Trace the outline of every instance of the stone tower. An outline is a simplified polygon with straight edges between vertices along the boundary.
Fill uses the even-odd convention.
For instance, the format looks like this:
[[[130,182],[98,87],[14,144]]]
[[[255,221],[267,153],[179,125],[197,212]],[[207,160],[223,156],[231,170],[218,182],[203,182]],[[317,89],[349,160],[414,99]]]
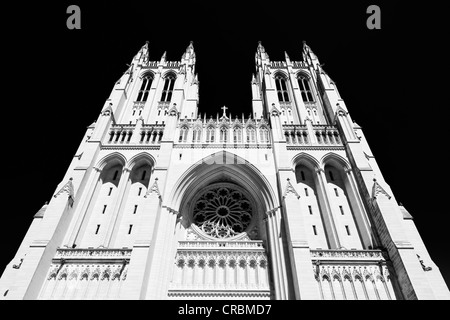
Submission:
[[[133,59],[128,69],[116,83],[97,119],[87,130],[73,160],[51,199],[37,213],[14,258],[6,268],[0,280],[0,299],[7,299],[358,299],[450,299],[450,294],[438,268],[432,261],[408,211],[398,204],[392,191],[385,181],[361,129],[353,120],[333,81],[322,68],[318,58],[305,42],[302,49],[303,61],[291,61],[286,53],[284,61],[272,61],[260,42],[255,55],[256,71],[251,80],[252,114],[245,116],[223,106],[222,113],[214,116],[198,113],[198,78],[195,70],[196,58],[192,41],[179,61],[167,61],[164,53],[159,61],[150,61],[148,43],[144,45]]]

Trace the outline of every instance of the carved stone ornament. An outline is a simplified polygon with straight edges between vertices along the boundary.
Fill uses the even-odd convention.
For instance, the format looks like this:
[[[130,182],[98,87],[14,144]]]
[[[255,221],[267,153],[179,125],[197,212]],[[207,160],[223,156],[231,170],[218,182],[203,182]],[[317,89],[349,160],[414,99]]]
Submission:
[[[198,226],[200,230],[209,236],[216,238],[223,239],[236,236],[247,230],[252,220],[253,214],[253,209],[251,203],[245,194],[239,190],[233,188],[227,184],[217,186],[208,188],[202,192],[200,196],[194,203],[192,217],[194,224]]]
[[[72,208],[74,200],[74,189],[72,181],[73,179],[74,178],[70,178],[68,182],[53,196],[56,198],[61,194],[63,193],[67,193],[68,195],[69,200],[69,204]]]
[[[146,198],[153,193],[154,193],[159,197],[157,198],[161,198],[161,193],[160,193],[157,181],[158,181],[158,178],[155,178],[155,182],[153,184],[148,190],[145,196],[144,197]]]
[[[289,177],[287,180],[287,183],[285,191],[283,195],[283,198],[285,198],[289,195],[292,194],[297,197],[298,200],[300,197],[300,196],[295,189],[291,183]]]
[[[276,108],[275,104],[272,104],[272,108],[270,112],[271,115],[274,116],[278,116],[280,115],[280,111]]]
[[[378,180],[374,179],[374,182],[372,190],[372,199],[376,199],[379,194],[383,194],[384,195],[389,199],[391,199],[391,197],[381,186],[377,181]]]

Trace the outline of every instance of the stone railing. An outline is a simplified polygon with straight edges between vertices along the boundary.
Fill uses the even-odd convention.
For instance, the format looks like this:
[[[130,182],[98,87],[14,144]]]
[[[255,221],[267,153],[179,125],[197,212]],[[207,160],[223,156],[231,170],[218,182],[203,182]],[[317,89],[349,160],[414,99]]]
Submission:
[[[311,250],[311,256],[312,260],[321,261],[358,261],[379,262],[380,260],[384,261],[385,259],[382,251],[378,250]]]
[[[101,249],[85,248],[81,249],[59,248],[53,260],[55,262],[63,260],[67,263],[71,262],[94,261],[100,262],[102,261],[106,262],[117,261],[129,260],[131,256],[132,249]]]
[[[222,295],[225,291],[231,299],[246,295],[270,298],[270,285],[268,269],[268,260],[261,241],[180,241],[175,259],[173,277],[169,287],[169,297],[182,296],[188,298],[194,298],[196,293],[207,292],[211,297]]]
[[[162,138],[164,132],[165,124],[153,124],[143,125],[140,129],[135,125],[130,124],[118,125],[117,124],[111,126],[108,136],[105,139],[105,145],[109,146],[114,145],[143,145],[141,144],[150,145],[159,144]],[[139,137],[135,137],[136,134]]]
[[[318,125],[313,125],[311,130],[305,125],[294,125],[283,125],[284,134],[288,145],[297,146],[342,146],[342,141],[339,132],[337,128],[332,126]]]
[[[158,125],[143,125],[140,132],[140,136],[139,143],[142,144],[159,144],[162,138],[164,131],[164,125],[160,124]]]
[[[293,68],[307,68],[307,66],[305,62],[301,61],[292,61],[292,64]]]
[[[132,249],[103,249],[85,248],[79,249],[59,248],[56,253],[49,268],[46,280],[43,285],[38,299],[49,300],[74,300],[85,299],[89,300],[96,299],[102,300],[109,299],[118,299],[121,291],[121,283],[126,280],[131,253]]]
[[[179,250],[189,250],[193,248],[199,249],[210,250],[237,250],[264,250],[262,241],[210,241],[204,240],[206,241],[179,241]]]
[[[384,253],[379,250],[311,250],[312,267],[322,300],[392,300],[396,299],[394,288]]]
[[[164,110],[164,109],[168,109],[170,105],[170,101],[159,101],[158,104],[158,109],[160,108]]]
[[[146,102],[144,101],[134,101],[133,105],[133,109],[139,109],[137,110],[144,108]]]
[[[109,136],[106,142],[109,144],[126,144],[130,143],[133,133],[135,129],[135,125],[129,124],[125,125],[121,125],[115,124],[117,125],[111,125]]]
[[[286,62],[282,61],[271,61],[270,64],[271,68],[282,68],[286,67]]]
[[[223,145],[231,147],[245,147],[259,145],[267,147],[271,142],[271,132],[269,124],[266,119],[251,119],[237,118],[231,119],[227,117],[212,119],[186,119],[179,121],[175,135],[175,141],[179,146],[199,144],[202,145]]]

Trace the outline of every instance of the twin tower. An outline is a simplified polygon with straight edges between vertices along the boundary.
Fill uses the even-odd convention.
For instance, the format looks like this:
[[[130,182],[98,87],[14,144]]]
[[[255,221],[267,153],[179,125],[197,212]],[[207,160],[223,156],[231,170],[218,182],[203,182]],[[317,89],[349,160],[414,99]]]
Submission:
[[[251,81],[252,111],[251,116],[232,116],[224,106],[222,114],[212,117],[198,114],[199,82],[195,72],[196,56],[191,42],[180,61],[167,61],[165,53],[159,61],[150,61],[148,44],[144,45],[133,59],[129,68],[115,84],[97,119],[87,130],[64,177],[49,201],[37,213],[14,258],[6,267],[0,281],[0,299],[310,299],[339,300],[450,299],[450,294],[438,268],[432,261],[408,211],[399,204],[381,172],[360,127],[353,120],[333,81],[322,68],[318,58],[304,42],[301,61],[272,61],[260,42],[255,55],[256,72]]]

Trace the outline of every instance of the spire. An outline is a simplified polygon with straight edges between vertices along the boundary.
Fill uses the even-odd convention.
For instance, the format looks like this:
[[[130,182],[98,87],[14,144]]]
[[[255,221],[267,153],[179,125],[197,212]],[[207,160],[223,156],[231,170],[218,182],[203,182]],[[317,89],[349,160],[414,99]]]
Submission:
[[[286,51],[284,52],[285,56],[285,59],[287,64],[290,64],[290,59]]]
[[[146,41],[145,45],[143,46],[144,50],[144,55],[145,53],[144,60],[148,61],[149,59],[149,41]]]
[[[304,53],[308,55],[312,55],[311,57],[311,59],[313,55],[316,59],[317,58],[311,48],[307,45],[306,41],[301,42],[303,43],[303,53]]]
[[[262,53],[266,51],[265,50],[263,46],[262,47],[262,42],[260,41],[258,41],[258,45],[257,50],[258,53]]]
[[[137,60],[141,59],[145,62],[148,61],[149,55],[149,49],[148,51],[149,46],[149,42],[147,40],[144,45],[143,45],[135,56],[134,59],[138,59]]]
[[[303,54],[303,59],[305,63],[309,63],[311,65],[315,68],[318,65],[320,65],[319,59],[318,58],[311,49],[306,43],[306,41],[303,41],[303,50],[302,48]]]
[[[160,60],[160,64],[163,64],[166,60],[166,52],[165,50]]]
[[[186,49],[185,53],[183,54],[182,59],[191,59],[195,58],[195,54],[193,45],[193,41],[190,41],[190,43]]]
[[[269,60],[269,56],[266,51],[264,47],[262,45],[261,41],[258,41],[258,45],[256,55],[257,60],[258,58],[265,61],[265,59]]]

